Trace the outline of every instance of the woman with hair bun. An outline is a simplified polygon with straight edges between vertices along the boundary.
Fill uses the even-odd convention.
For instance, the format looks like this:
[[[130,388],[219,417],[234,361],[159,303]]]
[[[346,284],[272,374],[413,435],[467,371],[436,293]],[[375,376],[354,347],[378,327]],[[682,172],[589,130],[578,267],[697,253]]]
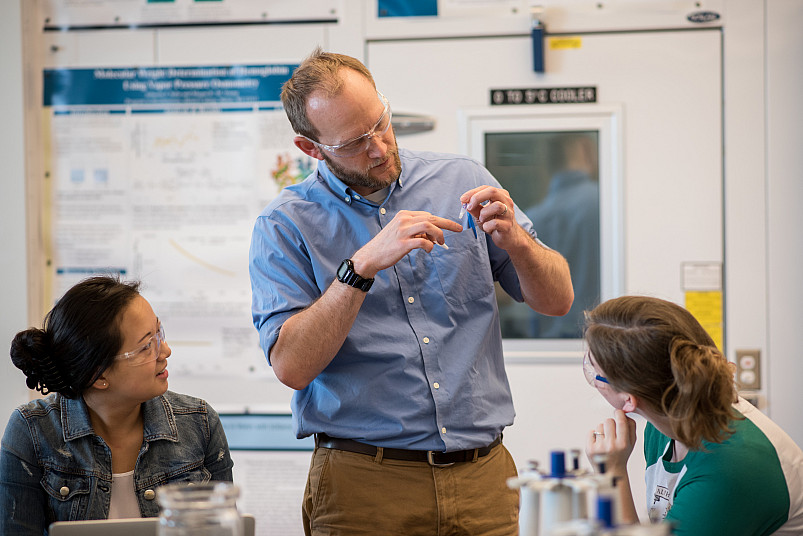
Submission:
[[[160,322],[148,302],[138,293],[139,284],[102,276],[84,280],[66,292],[46,316],[43,329],[30,328],[15,335],[10,351],[13,364],[25,374],[28,387],[48,396],[18,407],[11,415],[3,437],[0,452],[0,535],[47,534],[49,524],[55,521],[158,516],[155,488],[171,482],[232,481],[232,466],[227,441],[216,412],[205,401],[168,391],[167,359],[171,353]]]
[[[627,462],[636,441],[636,423],[625,414],[634,413],[645,417],[644,450],[646,461],[647,506],[651,522],[670,522],[676,535],[736,534],[740,535],[803,534],[803,452],[777,424],[739,396],[734,385],[733,369],[707,333],[688,311],[673,303],[650,297],[626,296],[604,302],[586,314],[585,340],[589,349],[584,358],[585,377],[615,409],[613,418],[605,420],[589,433],[586,448],[589,459],[600,453],[607,455],[607,473],[620,478],[618,486],[623,523],[636,523],[638,519],[627,474]]]

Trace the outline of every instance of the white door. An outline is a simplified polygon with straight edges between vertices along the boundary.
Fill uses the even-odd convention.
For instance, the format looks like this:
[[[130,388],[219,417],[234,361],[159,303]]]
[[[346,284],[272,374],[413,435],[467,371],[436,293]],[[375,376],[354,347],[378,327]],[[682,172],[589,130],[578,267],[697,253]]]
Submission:
[[[398,137],[399,145],[411,149],[468,153],[484,161],[484,144],[472,142],[477,118],[508,120],[508,127],[499,124],[479,130],[521,130],[521,121],[527,122],[527,131],[572,130],[572,124],[609,111],[615,126],[606,136],[604,125],[599,126],[602,293],[654,295],[685,304],[682,270],[689,262],[721,267],[723,253],[721,33],[718,28],[694,30],[593,33],[547,38],[544,74],[532,72],[530,36],[390,40],[368,42],[366,60],[380,90],[390,99],[394,112],[428,115],[436,120],[433,131]],[[520,467],[529,459],[548,461],[549,450],[583,447],[587,430],[611,412],[604,401],[585,384],[580,368],[579,347],[552,346],[550,341],[530,339],[512,350],[506,342],[506,360],[517,409],[516,423],[506,432],[505,441]],[[596,87],[597,103],[562,105],[491,105],[491,89]],[[558,121],[546,115],[565,116],[565,123]]]

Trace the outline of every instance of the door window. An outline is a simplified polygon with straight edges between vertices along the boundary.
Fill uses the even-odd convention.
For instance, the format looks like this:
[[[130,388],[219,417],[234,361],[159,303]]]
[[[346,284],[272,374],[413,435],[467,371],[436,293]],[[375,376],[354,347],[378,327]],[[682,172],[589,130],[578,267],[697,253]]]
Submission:
[[[561,317],[552,317],[536,313],[523,303],[514,302],[501,288],[497,288],[502,334],[505,339],[525,338],[573,339],[582,338],[583,311],[594,307],[600,300],[600,205],[599,182],[599,136],[596,130],[581,131],[485,132],[485,165],[510,193],[513,199],[532,221],[540,240],[563,255],[570,265],[575,300],[569,313]]]

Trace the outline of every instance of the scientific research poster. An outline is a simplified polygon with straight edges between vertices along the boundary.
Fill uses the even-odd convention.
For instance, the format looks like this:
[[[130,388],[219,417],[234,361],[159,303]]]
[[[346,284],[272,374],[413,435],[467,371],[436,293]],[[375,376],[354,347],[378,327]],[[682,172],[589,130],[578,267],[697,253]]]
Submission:
[[[95,273],[112,273],[143,282],[143,293],[164,325],[172,351],[171,372],[199,376],[271,376],[251,322],[248,259],[251,232],[256,216],[283,186],[303,179],[312,171],[314,162],[292,145],[293,134],[279,100],[280,88],[296,64],[77,69],[44,71],[44,106],[49,142],[46,152],[48,171],[44,217],[49,268],[46,293],[52,301],[78,281]]]

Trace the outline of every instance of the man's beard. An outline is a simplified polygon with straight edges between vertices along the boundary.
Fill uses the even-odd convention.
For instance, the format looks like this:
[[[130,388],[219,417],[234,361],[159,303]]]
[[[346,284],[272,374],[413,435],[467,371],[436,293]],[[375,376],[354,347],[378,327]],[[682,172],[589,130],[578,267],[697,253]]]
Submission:
[[[370,167],[363,170],[349,170],[345,168],[338,163],[337,158],[330,157],[325,151],[321,151],[323,158],[331,172],[345,184],[353,188],[365,188],[377,191],[386,187],[398,180],[401,170],[401,166],[398,151],[398,146],[389,149],[385,155],[386,159],[391,159],[395,167],[395,173],[389,177],[381,180],[370,175]]]

